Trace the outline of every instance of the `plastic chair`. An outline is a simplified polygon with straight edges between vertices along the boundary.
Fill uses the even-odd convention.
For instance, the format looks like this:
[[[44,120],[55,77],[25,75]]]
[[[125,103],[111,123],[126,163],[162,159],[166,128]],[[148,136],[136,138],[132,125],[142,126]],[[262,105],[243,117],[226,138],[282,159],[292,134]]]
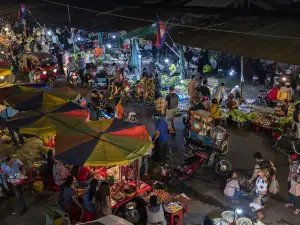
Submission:
[[[183,213],[181,209],[180,211],[179,211],[175,213],[170,213],[170,225],[175,225],[174,220],[175,217],[178,216],[178,223],[175,224],[180,225],[182,225]]]

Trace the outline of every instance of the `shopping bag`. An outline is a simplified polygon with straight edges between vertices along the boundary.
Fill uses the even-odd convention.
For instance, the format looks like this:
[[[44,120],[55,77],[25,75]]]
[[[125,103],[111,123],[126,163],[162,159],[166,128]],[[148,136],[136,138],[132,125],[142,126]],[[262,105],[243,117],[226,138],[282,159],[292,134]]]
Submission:
[[[272,180],[269,186],[269,190],[268,188],[269,193],[273,194],[277,194],[279,191],[279,184],[277,180]]]
[[[254,199],[252,203],[250,203],[250,209],[251,207],[253,211],[257,211],[263,208],[263,207],[260,200],[261,198],[262,197],[258,197]]]
[[[298,197],[300,196],[300,183],[299,183],[296,181],[292,180],[291,183],[291,187],[289,191],[289,193]]]

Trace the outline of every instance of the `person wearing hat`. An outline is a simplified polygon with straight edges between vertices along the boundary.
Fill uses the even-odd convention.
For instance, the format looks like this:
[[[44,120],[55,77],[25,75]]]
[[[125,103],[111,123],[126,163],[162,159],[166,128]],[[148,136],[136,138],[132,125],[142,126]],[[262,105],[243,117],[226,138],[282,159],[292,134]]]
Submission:
[[[11,178],[11,179],[17,175],[18,174],[24,174],[25,172],[25,167],[23,163],[18,159],[12,158],[8,155],[3,158],[2,166],[1,164],[1,169],[4,173],[7,178]],[[21,216],[27,209],[27,207],[24,198],[24,186],[23,182],[19,182],[18,184],[13,184],[13,189],[16,197],[18,208],[18,210]]]

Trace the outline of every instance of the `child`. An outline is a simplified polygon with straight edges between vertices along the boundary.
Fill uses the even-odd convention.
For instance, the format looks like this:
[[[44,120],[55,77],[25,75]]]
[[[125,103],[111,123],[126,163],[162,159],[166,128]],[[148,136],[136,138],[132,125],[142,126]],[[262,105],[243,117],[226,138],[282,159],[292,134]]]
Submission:
[[[227,182],[226,186],[224,190],[224,195],[231,200],[232,200],[232,203],[238,203],[238,201],[237,199],[244,193],[240,190],[240,186],[238,181],[238,177],[237,173],[233,171],[231,176],[232,177],[228,179]]]
[[[298,176],[294,176],[291,180],[291,187],[289,191],[288,202],[288,203],[284,205],[287,207],[292,207],[294,206],[296,208],[294,212],[295,215],[298,215],[300,212],[300,201],[298,195],[299,195],[300,179],[300,175],[296,175]]]

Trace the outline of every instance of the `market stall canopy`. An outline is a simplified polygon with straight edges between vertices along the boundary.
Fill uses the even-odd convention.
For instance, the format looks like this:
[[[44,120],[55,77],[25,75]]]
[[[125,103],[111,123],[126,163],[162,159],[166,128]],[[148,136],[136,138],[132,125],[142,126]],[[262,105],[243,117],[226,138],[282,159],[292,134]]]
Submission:
[[[133,225],[133,224],[126,220],[122,218],[118,217],[114,215],[109,215],[102,217],[94,221],[83,223],[81,224],[92,225]]]
[[[49,131],[50,123],[54,128],[56,123],[64,123],[64,121],[59,119],[61,115],[66,116],[77,118],[81,121],[76,122],[79,123],[88,119],[89,115],[88,111],[84,110],[78,105],[72,102],[65,102],[67,103],[55,106],[40,108],[19,113],[14,117],[10,120],[6,122],[7,126],[13,129],[26,127],[27,134],[28,133],[34,134],[32,133],[38,130],[39,125],[42,131],[44,129]],[[40,133],[34,133],[36,135]]]
[[[147,27],[143,27],[132,31],[133,32],[128,33],[122,37],[125,39],[127,39],[135,37],[142,37],[151,36],[155,34],[156,34],[157,30],[156,26],[145,26]]]
[[[125,165],[140,157],[145,155],[152,147],[152,143],[150,140],[149,135],[145,126],[127,122],[114,118],[112,119],[97,121],[92,121],[87,123],[83,123],[71,129],[57,132],[56,143],[56,159],[68,164],[82,166],[102,166]]]
[[[220,23],[214,23],[211,27],[207,20],[198,20],[198,24],[205,24],[199,28],[194,29],[190,28],[177,27],[172,29],[171,34],[172,38],[177,43],[193,47],[197,47],[215,51],[231,53],[235,55],[271,60],[299,65],[300,63],[300,52],[296,49],[300,49],[300,31],[298,28],[300,25],[300,21],[282,20],[276,20],[261,18],[224,18],[219,18]]]

